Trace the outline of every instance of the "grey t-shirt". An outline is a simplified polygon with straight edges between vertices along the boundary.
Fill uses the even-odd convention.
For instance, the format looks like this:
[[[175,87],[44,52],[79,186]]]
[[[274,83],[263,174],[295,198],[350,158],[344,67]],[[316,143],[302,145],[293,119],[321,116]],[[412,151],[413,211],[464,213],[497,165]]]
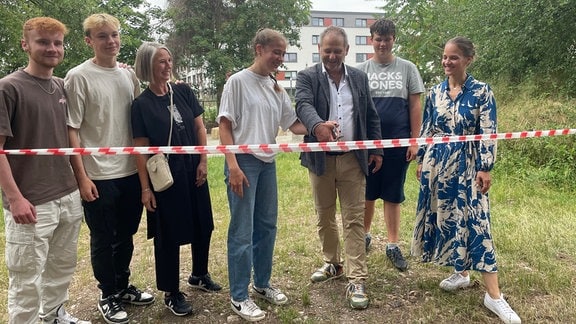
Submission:
[[[409,96],[412,94],[423,93],[425,89],[417,67],[412,62],[396,57],[390,64],[382,64],[369,60],[358,65],[357,68],[365,72],[368,77],[371,94],[377,111],[381,120],[382,139],[401,138],[409,138],[411,134],[409,107]]]

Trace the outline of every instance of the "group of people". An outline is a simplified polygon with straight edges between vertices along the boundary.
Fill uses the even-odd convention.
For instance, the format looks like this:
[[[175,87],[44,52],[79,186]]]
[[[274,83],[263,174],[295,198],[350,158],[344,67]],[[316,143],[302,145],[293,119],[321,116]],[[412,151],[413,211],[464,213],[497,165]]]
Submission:
[[[164,293],[164,304],[177,316],[192,314],[192,306],[179,286],[180,246],[191,244],[193,268],[186,284],[204,291],[219,291],[223,288],[211,278],[208,269],[209,247],[214,226],[208,185],[206,155],[170,154],[167,158],[175,182],[165,191],[155,191],[151,184],[146,166],[148,155],[24,156],[0,155],[0,173],[6,233],[6,261],[9,274],[8,307],[9,323],[87,323],[66,312],[67,291],[75,268],[79,229],[83,216],[90,231],[90,253],[93,272],[101,292],[97,305],[106,323],[126,323],[130,320],[123,304],[147,305],[154,302],[154,296],[130,284],[130,264],[134,248],[133,239],[145,207],[149,239],[153,237],[157,288]],[[374,56],[356,68],[343,63],[350,47],[344,29],[330,25],[320,34],[318,46],[321,62],[298,73],[296,88],[296,109],[273,75],[283,63],[288,41],[280,32],[266,28],[258,31],[253,39],[254,61],[250,66],[230,76],[224,87],[217,118],[222,145],[273,144],[279,127],[304,136],[304,142],[349,141],[496,133],[496,104],[490,86],[473,78],[467,71],[475,56],[474,44],[462,36],[447,41],[442,58],[446,79],[427,93],[423,114],[420,98],[425,89],[416,65],[393,54],[396,33],[393,21],[381,18],[370,27]],[[385,253],[395,267],[404,272],[409,266],[399,247],[400,205],[404,200],[404,183],[410,161],[416,160],[420,188],[411,255],[454,268],[454,274],[440,283],[440,288],[450,291],[470,285],[469,270],[481,271],[486,288],[484,305],[507,323],[522,322],[499,291],[494,245],[490,230],[489,190],[496,151],[496,142],[487,140],[404,148],[300,153],[301,164],[308,169],[324,263],[310,276],[313,283],[347,276],[346,301],[355,310],[369,307],[367,255],[371,240],[370,231],[376,199],[383,199],[388,241]],[[137,51],[134,69],[121,67],[116,60],[120,47],[120,21],[107,14],[94,14],[84,21],[85,40],[95,56],[69,71],[63,80],[51,74],[63,58],[66,26],[53,18],[41,17],[28,20],[23,27],[22,49],[28,54],[28,66],[0,79],[0,149],[79,147],[206,145],[206,131],[202,119],[203,109],[188,84],[172,82],[172,52],[164,45],[145,41]],[[227,247],[231,310],[247,321],[259,321],[267,316],[250,295],[280,306],[289,299],[271,280],[278,213],[275,153],[225,154],[224,172],[230,212]],[[343,236],[343,248],[336,219],[337,199],[340,205]],[[147,86],[141,93],[140,82]]]
[[[83,217],[89,229],[91,266],[100,291],[97,307],[106,323],[119,324],[130,322],[124,304],[149,305],[155,301],[155,297],[130,283],[130,265],[134,249],[133,236],[138,230],[144,206],[147,210],[148,236],[154,238],[157,287],[164,292],[164,303],[176,316],[192,313],[192,308],[179,288],[179,246],[192,244],[193,268],[187,282],[191,287],[206,291],[219,291],[222,287],[212,280],[208,271],[208,256],[213,223],[206,176],[207,168],[206,156],[170,156],[170,166],[175,177],[174,186],[163,192],[153,192],[145,169],[146,157],[121,155],[51,156],[47,157],[0,155],[0,185],[2,189],[6,236],[6,260],[9,276],[8,299],[9,323],[88,323],[69,314],[63,307],[68,298],[68,288],[76,267],[78,236]],[[180,145],[206,145],[206,131],[200,116],[203,111],[190,88],[184,84],[170,85],[172,64],[170,50],[158,44],[144,43],[139,49],[135,64],[135,71],[118,63],[117,58],[121,45],[119,19],[107,14],[93,14],[83,21],[85,43],[92,48],[94,56],[69,71],[64,79],[53,76],[53,70],[63,59],[67,27],[58,20],[47,17],[32,18],[24,23],[21,47],[28,55],[28,66],[0,79],[0,147],[4,149],[152,145],[165,145],[169,130],[162,127],[171,122],[162,113],[172,109],[175,127],[172,143]],[[140,81],[148,83],[148,88],[141,93]]]

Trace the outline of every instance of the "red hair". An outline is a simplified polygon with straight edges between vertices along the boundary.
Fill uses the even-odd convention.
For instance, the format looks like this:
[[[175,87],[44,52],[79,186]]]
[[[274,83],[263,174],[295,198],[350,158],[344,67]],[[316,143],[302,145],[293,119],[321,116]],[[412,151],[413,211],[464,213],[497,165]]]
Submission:
[[[29,32],[33,30],[39,31],[56,32],[60,32],[65,35],[69,32],[67,28],[61,21],[48,17],[35,17],[37,18],[32,18],[26,21],[23,26],[23,38],[26,39]]]

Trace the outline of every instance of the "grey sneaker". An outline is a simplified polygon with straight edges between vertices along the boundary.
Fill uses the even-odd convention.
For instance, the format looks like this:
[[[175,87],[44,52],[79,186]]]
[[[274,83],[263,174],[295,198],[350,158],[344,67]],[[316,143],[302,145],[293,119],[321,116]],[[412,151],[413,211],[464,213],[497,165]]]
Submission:
[[[367,253],[371,245],[371,239],[372,241],[371,234],[369,233],[365,233],[365,248]]]
[[[311,279],[312,282],[323,282],[325,281],[339,278],[343,276],[343,267],[339,264],[325,263],[322,267],[318,269],[312,274]]]
[[[402,254],[400,249],[396,246],[392,248],[386,248],[386,254],[387,256],[396,268],[401,271],[406,271],[408,267],[408,263],[404,258]]]
[[[463,276],[459,273],[454,273],[449,277],[441,281],[440,285],[440,288],[446,291],[453,291],[462,288],[468,287],[470,284],[470,276]]]
[[[366,309],[369,303],[369,299],[367,294],[363,283],[349,283],[346,290],[346,297],[349,304],[351,308],[358,309]]]
[[[256,296],[269,302],[276,305],[282,305],[286,303],[287,303],[288,299],[286,295],[279,290],[279,289],[271,287],[264,288],[260,288],[253,286],[253,290],[254,290]]]
[[[58,307],[56,312],[52,314],[42,317],[40,323],[45,324],[49,324],[47,323],[54,324],[92,324],[88,321],[81,320],[67,313],[63,305],[63,304]]]
[[[259,308],[250,298],[246,299],[246,300],[238,302],[231,299],[231,306],[232,310],[242,318],[250,322],[253,322],[261,320],[265,318],[266,313]]]

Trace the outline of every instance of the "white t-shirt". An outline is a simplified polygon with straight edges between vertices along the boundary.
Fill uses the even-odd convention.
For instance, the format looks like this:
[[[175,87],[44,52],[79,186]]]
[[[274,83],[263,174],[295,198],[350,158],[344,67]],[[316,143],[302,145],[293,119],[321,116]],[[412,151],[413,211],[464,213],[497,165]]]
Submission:
[[[279,93],[274,90],[274,81],[268,76],[262,76],[246,69],[230,76],[224,87],[221,100],[217,122],[223,117],[231,121],[232,133],[235,145],[246,144],[275,144],[279,126],[285,131],[296,122],[297,117],[288,94],[283,88]],[[255,153],[252,155],[265,162],[273,162],[276,153]]]
[[[121,68],[105,68],[94,63],[90,59],[70,70],[65,77],[65,87],[68,98],[69,109],[67,125],[74,128],[79,129],[80,147],[133,147],[130,110],[133,99],[140,93],[139,82],[132,70]],[[137,173],[134,157],[130,155],[87,155],[82,157],[85,169],[90,179],[97,180],[105,180],[121,178]]]

